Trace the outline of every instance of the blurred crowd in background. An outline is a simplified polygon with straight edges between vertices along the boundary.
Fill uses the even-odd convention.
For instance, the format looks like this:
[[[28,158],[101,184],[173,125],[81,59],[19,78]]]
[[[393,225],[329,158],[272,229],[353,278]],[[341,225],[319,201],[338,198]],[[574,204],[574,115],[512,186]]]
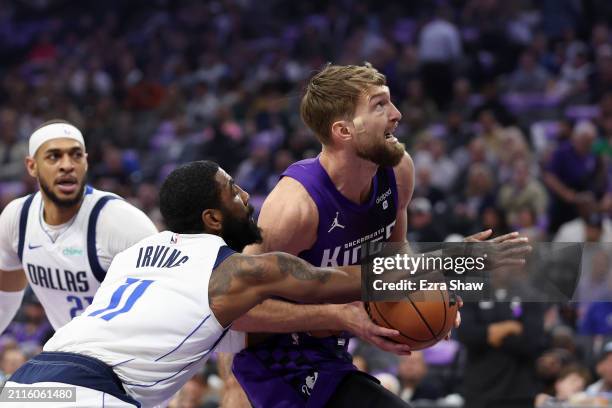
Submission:
[[[178,163],[205,158],[219,162],[251,196],[257,209],[289,163],[317,155],[321,147],[299,118],[299,103],[303,82],[326,63],[357,64],[368,61],[386,75],[393,101],[404,116],[395,134],[415,160],[416,185],[409,211],[409,241],[428,242],[451,240],[491,227],[498,235],[517,229],[535,241],[612,243],[612,2],[605,0],[566,0],[332,1],[230,0],[208,1],[132,1],[76,2],[65,0],[0,0],[0,210],[13,198],[35,191],[35,181],[26,174],[23,161],[30,132],[46,119],[63,118],[77,125],[85,136],[89,158],[89,184],[119,194],[146,212],[161,230],[164,226],[157,205],[158,185]],[[538,379],[539,388],[558,400],[541,397],[538,403],[544,407],[588,389],[592,395],[612,392],[612,311],[610,304],[596,301],[612,299],[612,253],[605,248],[594,255],[591,287],[581,290],[590,303],[547,305],[541,316],[543,334],[529,354],[530,370]],[[471,348],[497,348],[487,338],[479,340],[458,330],[458,338],[412,356],[396,358],[355,341],[356,363],[408,400],[426,399],[457,406],[469,385]],[[0,340],[0,377],[9,375],[27,358],[38,351],[51,330],[37,301],[30,298]],[[173,406],[215,406],[221,383],[213,361],[179,393]],[[522,330],[506,325],[499,336],[521,335]]]

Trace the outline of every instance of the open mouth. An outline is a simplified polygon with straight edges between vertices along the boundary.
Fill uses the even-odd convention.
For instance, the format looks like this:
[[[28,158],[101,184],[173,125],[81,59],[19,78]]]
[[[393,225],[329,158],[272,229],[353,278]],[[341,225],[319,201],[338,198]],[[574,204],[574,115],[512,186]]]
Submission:
[[[76,178],[72,177],[67,177],[65,178],[60,178],[56,183],[60,191],[65,194],[70,194],[76,191],[78,187],[78,182]]]
[[[393,135],[392,131],[386,131],[384,135],[385,136],[385,140],[390,143],[397,143],[397,138]]]

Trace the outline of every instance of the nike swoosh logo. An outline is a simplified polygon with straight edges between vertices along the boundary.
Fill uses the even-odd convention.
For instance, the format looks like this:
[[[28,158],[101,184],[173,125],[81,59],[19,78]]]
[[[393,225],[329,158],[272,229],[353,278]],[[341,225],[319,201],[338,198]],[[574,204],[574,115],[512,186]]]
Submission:
[[[36,249],[42,247],[42,245],[34,245],[34,246],[30,244],[28,244],[28,248],[31,250]]]

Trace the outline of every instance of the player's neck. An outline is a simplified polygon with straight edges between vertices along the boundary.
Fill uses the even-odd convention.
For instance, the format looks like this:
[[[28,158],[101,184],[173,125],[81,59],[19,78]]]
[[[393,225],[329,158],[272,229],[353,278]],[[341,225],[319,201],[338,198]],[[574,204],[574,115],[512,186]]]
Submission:
[[[45,222],[49,225],[60,225],[68,222],[76,215],[80,208],[82,200],[77,204],[73,206],[69,207],[59,207],[50,200],[43,195],[43,201],[44,205],[43,210],[43,218]]]
[[[324,146],[321,154],[319,158],[321,164],[340,193],[353,202],[360,204],[366,202],[369,198],[371,194],[372,180],[378,170],[378,166],[370,161],[357,157],[353,153],[334,149]]]

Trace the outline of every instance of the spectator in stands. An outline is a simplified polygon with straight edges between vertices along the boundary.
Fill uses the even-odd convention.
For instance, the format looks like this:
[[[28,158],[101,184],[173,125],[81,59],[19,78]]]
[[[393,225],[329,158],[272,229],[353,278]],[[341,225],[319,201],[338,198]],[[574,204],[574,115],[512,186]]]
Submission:
[[[500,185],[503,185],[511,179],[515,163],[520,160],[525,161],[528,166],[528,171],[535,176],[539,173],[539,168],[534,162],[532,153],[521,130],[517,127],[511,126],[503,129],[501,133],[501,144],[503,147],[498,157],[497,170],[497,179]]]
[[[510,229],[520,232],[521,235],[528,237],[530,242],[536,243],[541,241],[545,241],[547,236],[543,222],[538,222],[538,216],[536,210],[528,206],[526,206],[518,209],[515,214],[514,223],[509,223]]]
[[[268,177],[266,189],[266,193],[270,192],[278,182],[281,175],[289,166],[296,161],[294,156],[291,151],[286,149],[283,149],[278,151],[273,159],[273,168],[271,173]]]
[[[492,79],[483,84],[481,90],[482,101],[479,105],[475,107],[472,113],[472,119],[477,120],[481,117],[481,113],[485,111],[490,111],[494,118],[503,126],[511,125],[514,121],[514,119],[508,109],[501,100],[496,79]]]
[[[405,402],[414,401],[422,399],[434,400],[444,397],[442,386],[435,379],[431,378],[427,381],[424,381],[428,373],[428,368],[423,355],[422,351],[414,351],[409,355],[399,356],[398,376],[401,386],[399,395]]]
[[[545,394],[540,394],[536,397],[535,404],[536,408],[543,407],[556,407],[560,404],[568,403],[576,395],[584,391],[586,387],[591,381],[591,376],[588,369],[578,364],[567,366],[562,370],[554,385],[555,392],[553,396]]]
[[[452,22],[451,11],[448,6],[442,6],[437,10],[436,14],[423,28],[419,36],[419,45],[418,54],[422,67],[421,74],[424,79],[425,87],[435,101],[438,107],[443,110],[447,107],[451,96],[450,91],[453,85],[455,64],[462,56],[462,50],[461,37],[458,29]]]
[[[582,202],[578,204],[578,217],[561,225],[553,240],[555,242],[612,242],[612,220],[605,214],[599,212],[593,198],[589,196],[585,196]]]
[[[445,208],[446,206],[445,202],[447,197],[443,191],[432,185],[431,179],[434,168],[430,161],[421,161],[415,168],[415,188],[413,194],[413,198],[423,197],[421,198],[426,198],[434,209],[439,208],[438,205],[439,205]]]
[[[579,296],[584,312],[579,328],[579,332],[584,335],[612,335],[612,264],[608,250],[608,244],[603,244],[601,248],[595,249],[591,259],[587,257],[593,252],[592,248],[586,248],[583,257],[588,259],[583,260],[583,265],[590,266],[590,270],[585,270],[582,274],[579,289]],[[608,243],[611,241],[603,241]]]
[[[457,166],[451,158],[446,154],[446,142],[440,137],[430,137],[425,143],[425,149],[417,152],[413,158],[416,169],[423,165],[436,170],[431,172],[431,185],[447,193],[452,187],[458,174]]]
[[[422,119],[425,123],[430,123],[436,119],[438,115],[438,110],[436,104],[427,95],[422,82],[417,78],[413,78],[408,81],[406,86],[404,102],[401,107],[402,111],[418,110]]]
[[[504,298],[504,292],[495,291],[496,301],[466,302],[462,309],[462,325],[457,329],[458,339],[467,347],[467,357],[465,373],[469,373],[464,380],[464,395],[467,407],[473,408],[494,407],[498,408],[505,407],[509,408],[532,407],[537,390],[536,385],[536,374],[533,363],[534,359],[539,355],[544,345],[543,323],[544,310],[541,304],[527,301],[519,305]]]
[[[478,230],[478,221],[483,210],[488,207],[494,205],[495,201],[495,185],[491,169],[487,165],[480,163],[474,163],[469,168],[467,178],[467,182],[461,194],[458,199],[454,204],[452,209],[453,225],[460,230],[463,235],[468,235]]]
[[[7,347],[0,354],[0,389],[4,384],[17,369],[27,361],[26,355],[17,347]]]
[[[527,50],[522,53],[519,62],[519,67],[509,76],[507,87],[510,92],[523,93],[538,93],[543,94],[549,86],[550,79],[548,74],[545,69],[538,65],[537,63],[535,54],[531,50]]]
[[[449,153],[453,153],[457,148],[468,145],[471,140],[474,136],[469,127],[469,124],[465,122],[464,117],[459,109],[453,108],[448,113],[446,117],[446,140],[448,144],[448,149]]]
[[[538,384],[538,392],[553,396],[555,393],[555,389],[554,385],[561,372],[567,367],[576,362],[576,356],[567,350],[565,349],[549,349],[541,354],[537,359],[535,365]]]
[[[455,80],[453,84],[453,93],[452,100],[449,111],[453,111],[459,113],[463,121],[468,121],[471,117],[473,105],[472,100],[472,90],[470,82],[467,78],[462,77]]]
[[[594,184],[598,169],[598,161],[596,156],[590,151],[597,135],[597,130],[591,122],[583,121],[575,125],[572,135],[571,141],[560,145],[553,154],[552,158],[544,175],[544,181],[551,193],[551,203],[549,211],[549,231],[554,234],[563,223],[572,220],[578,215],[576,205],[587,198],[588,193],[594,194],[597,188]]]
[[[240,185],[245,185],[253,195],[257,194],[264,195],[268,192],[268,181],[271,174],[270,155],[269,147],[264,144],[260,143],[253,147],[250,157],[243,161],[237,169],[235,177],[236,182]]]
[[[409,206],[408,213],[408,223],[409,227],[408,236],[408,240],[412,242],[438,242],[443,241],[445,234],[434,221],[434,216],[432,206],[428,199],[423,197],[417,197],[412,200]]]
[[[15,181],[21,179],[25,172],[25,167],[23,164],[23,159],[27,154],[27,144],[26,140],[19,137],[18,130],[18,114],[13,109],[5,109],[0,110],[0,181]]]
[[[561,69],[561,75],[556,87],[555,92],[557,94],[568,102],[576,104],[583,103],[588,103],[588,79],[594,69],[588,59],[588,51],[586,45],[577,41],[569,45],[566,52],[566,60]]]
[[[513,162],[512,175],[509,183],[503,184],[497,196],[497,202],[500,208],[506,212],[508,224],[514,226],[521,225],[519,217],[521,211],[526,208],[534,211],[535,218],[533,220],[533,225],[543,221],[546,214],[548,203],[548,196],[544,187],[530,172],[529,164],[525,159],[520,159]]]
[[[503,153],[504,146],[503,145],[503,129],[497,119],[493,111],[487,109],[480,112],[478,116],[478,123],[480,127],[480,130],[477,136],[482,138],[484,141],[488,151],[492,153],[498,159]]]
[[[578,291],[578,296],[576,300],[580,301],[583,305],[587,305],[592,302],[612,300],[612,255],[607,250],[605,243],[601,248],[590,248],[586,255],[592,255],[590,259],[585,259],[585,268],[580,279]]]
[[[612,342],[608,342],[603,347],[596,366],[596,370],[599,380],[587,387],[586,392],[589,395],[595,395],[612,392]]]
[[[485,230],[490,229],[495,232],[495,235],[500,236],[512,232],[509,227],[507,221],[507,216],[504,210],[492,204],[488,204],[481,209],[479,220],[479,230]]]

